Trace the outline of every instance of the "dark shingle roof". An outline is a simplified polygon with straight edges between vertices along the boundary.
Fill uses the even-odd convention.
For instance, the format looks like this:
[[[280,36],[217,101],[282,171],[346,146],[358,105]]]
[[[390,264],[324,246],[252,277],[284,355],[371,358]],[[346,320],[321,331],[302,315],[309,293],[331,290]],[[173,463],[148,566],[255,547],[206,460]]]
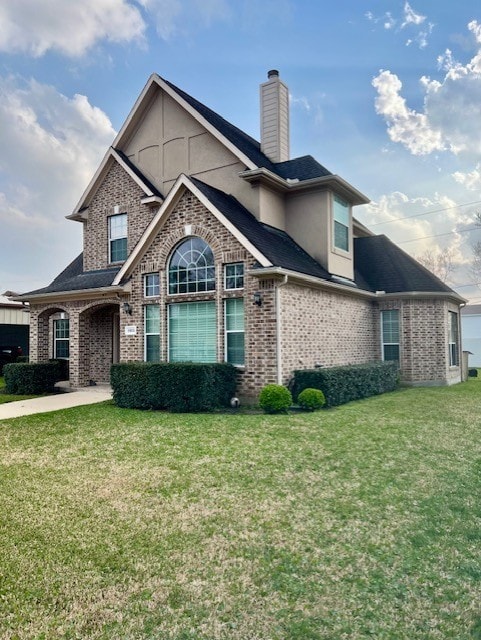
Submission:
[[[367,285],[371,291],[383,291],[387,293],[410,292],[436,292],[455,293],[438,278],[401,249],[384,235],[356,238],[354,244],[355,268],[360,280]]]
[[[140,170],[128,157],[124,152],[116,148],[115,151],[129,167],[134,174],[151,190],[153,194],[162,198],[163,196],[156,186],[143,174]]]
[[[283,231],[259,222],[251,213],[232,196],[206,184],[195,178],[191,178],[192,182],[196,185],[215,207],[221,211],[226,217],[273,265],[287,269],[329,280],[331,279],[330,274],[315,260],[296,243],[288,234]]]
[[[74,260],[55,278],[51,284],[46,287],[32,291],[22,295],[33,295],[91,289],[96,289],[110,286],[121,267],[84,272],[83,269],[83,253],[82,253]]]
[[[210,123],[214,127],[242,152],[259,168],[265,168],[285,179],[289,178],[303,180],[332,174],[324,167],[309,155],[278,163],[273,163],[261,150],[260,143],[250,136],[224,119],[218,114],[170,82],[162,78],[162,80]]]

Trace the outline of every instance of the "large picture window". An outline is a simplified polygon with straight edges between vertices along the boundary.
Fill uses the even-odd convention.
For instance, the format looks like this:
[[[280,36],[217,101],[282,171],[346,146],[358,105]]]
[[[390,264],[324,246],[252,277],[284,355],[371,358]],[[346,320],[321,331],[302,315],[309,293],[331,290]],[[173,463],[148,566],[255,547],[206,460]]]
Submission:
[[[59,359],[69,359],[69,319],[59,319],[54,321],[54,358]]]
[[[399,361],[399,338],[400,334],[399,325],[399,310],[386,310],[381,312],[381,330],[382,350],[383,360],[388,361]]]
[[[245,361],[244,358],[244,298],[233,298],[225,300],[225,360],[234,365],[243,366]]]
[[[449,320],[448,329],[449,357],[449,366],[459,366],[459,341],[458,318],[458,314],[454,312],[448,312],[448,322]]]
[[[108,219],[109,247],[109,262],[119,262],[127,260],[127,214],[125,213],[111,216]]]
[[[169,323],[168,329],[169,335],[169,362],[196,362],[205,363],[216,362],[217,358],[216,344],[217,340],[216,306],[214,301],[172,304],[168,306]]]
[[[346,251],[349,251],[349,227],[350,209],[348,204],[336,195],[333,195],[333,209],[334,231],[334,246],[339,249]]]
[[[149,305],[144,307],[144,358],[146,362],[156,362],[160,361],[160,305]]]
[[[215,270],[213,253],[209,245],[200,238],[196,237],[191,237],[180,244],[175,250],[171,258],[169,266],[169,294],[178,294],[203,292],[215,290]]]

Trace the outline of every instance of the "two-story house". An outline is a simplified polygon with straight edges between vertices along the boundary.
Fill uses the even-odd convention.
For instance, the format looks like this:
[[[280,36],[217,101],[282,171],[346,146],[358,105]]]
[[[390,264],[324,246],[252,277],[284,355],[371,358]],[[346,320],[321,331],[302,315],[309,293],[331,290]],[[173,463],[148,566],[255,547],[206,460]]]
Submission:
[[[362,363],[384,359],[398,361],[404,383],[445,385],[460,381],[459,309],[463,299],[384,236],[375,236],[353,217],[353,207],[367,203],[369,199],[341,177],[328,171],[311,156],[289,158],[289,94],[286,86],[274,69],[261,86],[261,144],[174,85],[153,73],[69,219],[83,225],[84,251],[48,286],[19,297],[31,304],[31,360],[40,362],[52,357],[69,357],[71,385],[78,386],[109,381],[110,363],[122,361],[228,361],[240,369],[240,394],[253,397],[266,382],[287,383],[295,369]]]

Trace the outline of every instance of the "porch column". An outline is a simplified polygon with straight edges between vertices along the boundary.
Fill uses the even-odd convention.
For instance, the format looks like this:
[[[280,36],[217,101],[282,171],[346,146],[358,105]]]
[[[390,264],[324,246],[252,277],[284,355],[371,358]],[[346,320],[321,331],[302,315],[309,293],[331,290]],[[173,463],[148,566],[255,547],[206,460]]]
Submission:
[[[90,367],[90,353],[89,349],[90,343],[90,328],[89,315],[86,313],[80,313],[76,310],[72,310],[69,315],[70,321],[70,358],[69,365],[71,386],[78,387],[85,386],[89,383]]]
[[[29,346],[30,353],[29,358],[30,362],[47,362],[49,358],[49,314],[45,312],[43,314],[37,309],[30,307],[30,327],[29,332],[30,348]]]

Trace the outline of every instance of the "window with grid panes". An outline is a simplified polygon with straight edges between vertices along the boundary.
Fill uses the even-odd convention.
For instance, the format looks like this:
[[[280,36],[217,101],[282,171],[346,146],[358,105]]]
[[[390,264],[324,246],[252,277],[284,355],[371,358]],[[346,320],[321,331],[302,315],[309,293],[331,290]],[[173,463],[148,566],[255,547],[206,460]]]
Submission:
[[[169,267],[169,294],[173,295],[176,294],[195,293],[211,291],[215,290],[215,269],[213,252],[207,243],[198,237],[191,237],[184,241],[175,249],[170,260]]]

